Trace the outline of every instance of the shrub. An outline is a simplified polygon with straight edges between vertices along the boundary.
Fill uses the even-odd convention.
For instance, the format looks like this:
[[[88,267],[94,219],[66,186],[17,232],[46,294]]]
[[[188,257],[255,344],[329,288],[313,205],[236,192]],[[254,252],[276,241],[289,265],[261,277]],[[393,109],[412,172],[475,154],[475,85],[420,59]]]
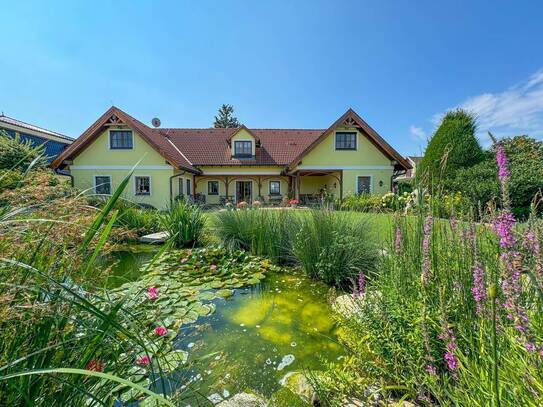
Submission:
[[[417,177],[426,185],[446,185],[447,181],[455,177],[457,171],[462,168],[467,168],[480,162],[483,158],[483,151],[476,138],[476,125],[475,118],[464,110],[458,109],[447,113],[443,118],[440,125],[430,140],[426,149],[424,156],[419,165],[417,172]]]
[[[378,212],[383,210],[382,201],[381,196],[373,194],[362,193],[364,194],[351,195],[346,196],[340,204],[340,208],[344,210],[356,211],[365,212]]]
[[[159,231],[161,225],[159,212],[151,209],[140,209],[132,207],[121,209],[117,218],[115,226],[123,227],[139,234],[147,234],[157,232]]]
[[[218,212],[214,220],[214,232],[221,243],[231,250],[241,249],[249,251],[255,255],[261,255],[269,257],[278,264],[285,264],[291,262],[290,253],[290,245],[299,223],[299,216],[288,210],[272,210],[260,209],[258,210],[231,210]]]
[[[0,169],[7,169],[23,171],[27,171],[33,162],[33,168],[37,169],[46,167],[48,163],[48,158],[44,156],[45,148],[43,145],[38,146],[34,146],[30,140],[23,141],[18,134],[14,137],[10,137],[5,131],[0,130]]]
[[[169,233],[170,238],[176,247],[191,247],[199,245],[203,243],[205,223],[205,215],[200,207],[183,200],[178,200],[171,205],[166,212],[159,214],[160,226]]]
[[[322,210],[312,210],[308,216],[302,218],[301,224],[292,244],[293,257],[309,276],[320,279],[328,284],[343,288],[350,288],[361,273],[367,274],[374,268],[377,256],[376,248],[369,237],[369,228],[366,222],[359,217],[343,212],[338,212]]]

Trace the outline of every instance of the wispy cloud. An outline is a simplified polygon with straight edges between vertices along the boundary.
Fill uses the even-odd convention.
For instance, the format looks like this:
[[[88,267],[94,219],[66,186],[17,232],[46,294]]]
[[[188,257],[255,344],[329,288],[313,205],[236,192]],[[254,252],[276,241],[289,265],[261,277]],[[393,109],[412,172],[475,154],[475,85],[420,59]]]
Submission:
[[[419,141],[426,141],[427,139],[427,135],[425,131],[420,127],[414,126],[416,125],[411,125],[409,130],[411,135],[413,136],[413,138]]]
[[[487,131],[491,132],[498,137],[526,134],[538,138],[543,138],[543,68],[524,81],[500,92],[482,94],[469,97],[463,102],[453,108],[459,107],[467,110],[475,114],[477,118],[480,138],[482,142],[488,142]],[[437,125],[445,112],[440,112],[432,117],[432,124]],[[413,128],[420,129],[412,125],[409,131],[413,134]]]

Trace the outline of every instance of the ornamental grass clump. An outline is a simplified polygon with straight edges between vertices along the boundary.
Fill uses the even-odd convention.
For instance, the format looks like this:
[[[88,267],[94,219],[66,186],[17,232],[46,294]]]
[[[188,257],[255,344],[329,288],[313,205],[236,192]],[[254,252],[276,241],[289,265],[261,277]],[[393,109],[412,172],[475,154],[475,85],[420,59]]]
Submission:
[[[365,400],[364,388],[349,385],[342,380],[355,370],[358,381],[372,384],[383,394],[395,399],[408,399],[420,405],[497,406],[538,406],[543,398],[543,260],[541,249],[543,238],[543,221],[532,216],[526,224],[519,224],[510,210],[508,195],[509,170],[507,158],[498,145],[497,152],[498,175],[502,189],[501,208],[483,214],[483,222],[477,223],[466,218],[445,220],[437,217],[431,204],[416,216],[396,216],[390,235],[388,251],[365,286],[365,294],[357,301],[358,311],[349,318],[341,318],[342,339],[353,353],[347,363],[335,365],[322,381],[320,388],[324,396],[342,400],[349,397]],[[337,389],[345,389],[340,395]]]
[[[168,233],[170,241],[178,248],[191,247],[197,246],[203,244],[206,221],[204,212],[200,207],[185,200],[178,200],[171,204],[166,212],[158,214],[160,226]]]

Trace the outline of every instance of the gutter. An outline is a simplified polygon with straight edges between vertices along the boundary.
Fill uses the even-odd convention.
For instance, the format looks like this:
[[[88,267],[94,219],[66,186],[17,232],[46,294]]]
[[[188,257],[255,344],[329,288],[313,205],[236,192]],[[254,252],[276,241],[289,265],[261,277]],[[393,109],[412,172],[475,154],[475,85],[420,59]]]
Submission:
[[[58,168],[55,168],[54,170],[55,174],[62,176],[66,176],[70,177],[71,188],[72,187],[74,187],[74,177],[70,173],[64,172]]]

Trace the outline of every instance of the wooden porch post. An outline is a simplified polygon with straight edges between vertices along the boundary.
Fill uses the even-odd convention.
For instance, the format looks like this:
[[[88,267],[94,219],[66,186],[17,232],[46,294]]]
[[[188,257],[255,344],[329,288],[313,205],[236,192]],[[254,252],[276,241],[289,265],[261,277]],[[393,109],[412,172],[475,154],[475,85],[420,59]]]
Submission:
[[[229,192],[229,177],[227,176],[224,177],[225,181],[225,188],[226,202],[228,202]]]
[[[263,198],[261,194],[262,179],[260,175],[258,178],[258,199]]]
[[[340,202],[342,202],[343,196],[343,170],[341,170],[340,173],[340,182],[339,180],[340,186]]]
[[[300,198],[300,178],[299,171],[296,175],[295,184],[295,198],[298,202]]]

